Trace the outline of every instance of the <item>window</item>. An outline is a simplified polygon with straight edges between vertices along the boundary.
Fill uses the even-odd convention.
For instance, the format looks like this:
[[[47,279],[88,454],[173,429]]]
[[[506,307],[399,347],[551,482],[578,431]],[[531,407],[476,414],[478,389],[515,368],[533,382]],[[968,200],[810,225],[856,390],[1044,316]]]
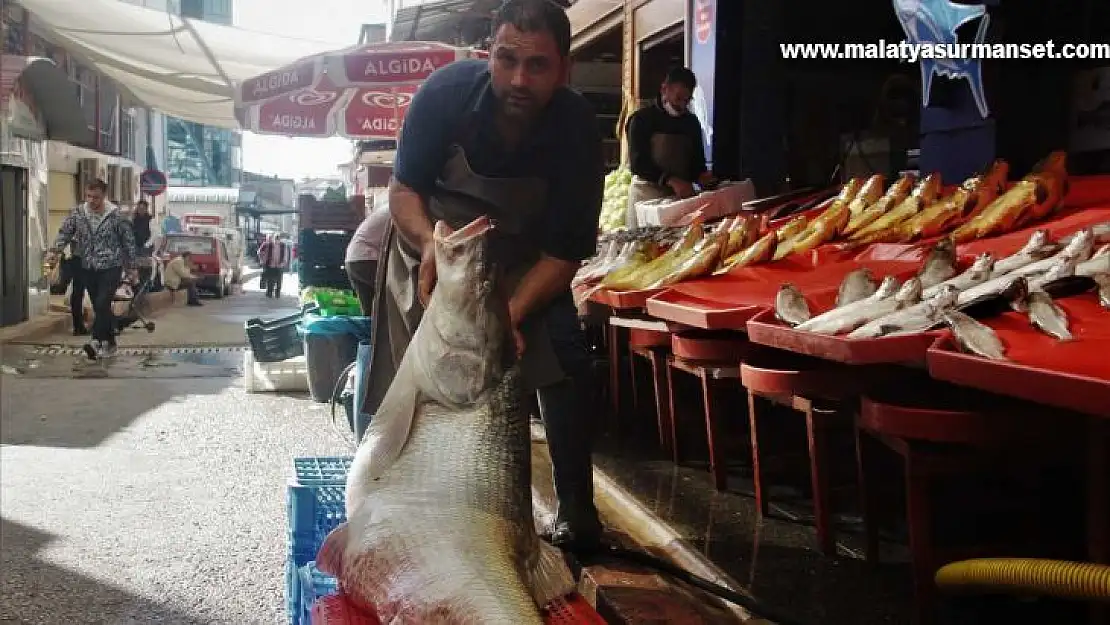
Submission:
[[[196,255],[211,255],[215,253],[214,240],[210,238],[202,237],[193,237],[171,236],[167,238],[165,253],[181,255],[179,254],[186,252]]]

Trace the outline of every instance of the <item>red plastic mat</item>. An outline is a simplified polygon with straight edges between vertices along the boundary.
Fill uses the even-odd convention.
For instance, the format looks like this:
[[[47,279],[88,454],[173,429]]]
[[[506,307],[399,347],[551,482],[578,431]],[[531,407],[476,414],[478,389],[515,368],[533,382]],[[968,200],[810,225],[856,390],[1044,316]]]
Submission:
[[[651,289],[632,291],[616,291],[605,289],[599,289],[590,296],[590,300],[610,307],[617,310],[623,310],[642,309],[646,306],[646,301],[651,297],[661,292],[661,289]]]
[[[938,379],[1043,403],[1110,417],[1110,313],[1100,307],[1094,293],[1055,300],[1068,316],[1075,341],[1061,342],[1032,328],[1026,315],[1010,312],[985,322],[995,330],[1007,348],[1006,354],[1010,361],[992,361],[960,352],[947,335],[930,348],[927,357],[930,374]]]
[[[697,328],[710,330],[725,329],[744,330],[746,322],[756,314],[761,311],[763,307],[755,306],[723,307],[719,304],[700,299],[675,290],[668,290],[649,298],[646,303],[647,313],[653,317]]]

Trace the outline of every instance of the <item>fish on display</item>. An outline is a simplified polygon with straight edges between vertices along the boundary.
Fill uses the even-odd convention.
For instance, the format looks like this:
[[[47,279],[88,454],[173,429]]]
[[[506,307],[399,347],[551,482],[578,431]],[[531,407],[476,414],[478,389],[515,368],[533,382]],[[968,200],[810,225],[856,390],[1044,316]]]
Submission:
[[[713,272],[713,276],[725,274],[734,269],[764,262],[770,260],[776,248],[778,237],[778,232],[771,230],[747,248],[722,261],[719,268]]]
[[[886,276],[872,295],[830,310],[814,317],[796,327],[795,329],[826,334],[834,334],[838,332],[841,325],[841,319],[856,316],[868,307],[886,299],[893,297],[899,290],[901,283],[896,277]]]
[[[1048,257],[1059,251],[1059,246],[1050,241],[1048,230],[1036,230],[1025,245],[1016,253],[995,262],[990,277],[1002,276],[1034,262]]]
[[[1003,343],[994,330],[964,313],[954,310],[948,310],[941,315],[945,324],[950,327],[958,344],[966,351],[979,356],[995,360],[1007,360]]]
[[[872,321],[849,333],[846,338],[856,339],[918,333],[926,331],[942,322],[942,314],[955,306],[958,298],[958,291],[955,286],[946,284],[941,286],[929,299]]]
[[[1073,339],[1066,314],[1053,300],[1049,294],[1041,290],[1033,290],[1028,293],[1024,302],[1024,306],[1028,311],[1029,320],[1034,327],[1048,335],[1062,341],[1069,341]]]
[[[788,282],[780,286],[775,299],[775,315],[781,321],[793,327],[810,319],[811,313],[808,305],[802,293],[793,285]]]
[[[1045,286],[1057,281],[1074,276],[1080,263],[1078,257],[1074,256],[1063,255],[1057,258],[1051,267],[1044,273],[1039,275],[1027,277],[1030,292],[1042,290]]]
[[[1069,256],[1080,259],[1080,263],[1089,258],[1093,247],[1093,233],[1088,229],[1079,232],[1076,236],[1071,239],[1063,249],[1053,256],[1022,266],[1008,274],[991,279],[961,292],[958,307],[963,308],[980,301],[1004,293],[1017,277],[1027,277],[1031,279],[1051,269],[1061,257]]]
[[[841,307],[868,297],[875,293],[879,285],[869,268],[859,268],[847,274],[840,284],[836,301],[836,307]]]
[[[855,330],[869,322],[920,302],[922,289],[920,279],[914,277],[904,283],[893,296],[875,300],[868,298],[843,308],[833,310],[832,312],[842,311],[840,315],[835,316],[825,322],[804,329],[800,324],[797,328],[821,334],[838,334]]]
[[[989,252],[984,252],[978,256],[972,265],[964,272],[937,285],[927,288],[923,293],[923,297],[927,299],[938,293],[946,287],[953,287],[957,293],[989,279],[994,262],[993,255]]]
[[[507,307],[487,259],[489,220],[483,217],[450,234],[441,221],[434,229],[437,285],[390,386],[355,455],[347,481],[346,502],[347,520],[328,535],[316,559],[321,571],[334,575],[346,594],[358,607],[375,610],[382,623],[543,624],[540,608],[574,590],[576,584],[559,550],[542,541],[535,531],[531,495],[531,450],[529,418],[519,369],[513,362]]]
[[[1110,222],[1102,222],[1061,238],[1061,243],[1065,245],[1069,243],[1082,232],[1088,229],[1091,233],[1093,245],[1100,245],[1110,243]]]
[[[1098,274],[1110,272],[1110,245],[1106,245],[1101,248],[1087,260],[1078,264],[1075,270],[1075,275],[1090,277]]]
[[[1098,296],[1100,304],[1104,309],[1110,310],[1110,273],[1102,273],[1091,276],[1096,283]]]
[[[944,238],[936,243],[926,258],[918,275],[922,288],[927,289],[940,284],[956,275],[956,248],[951,238]]]

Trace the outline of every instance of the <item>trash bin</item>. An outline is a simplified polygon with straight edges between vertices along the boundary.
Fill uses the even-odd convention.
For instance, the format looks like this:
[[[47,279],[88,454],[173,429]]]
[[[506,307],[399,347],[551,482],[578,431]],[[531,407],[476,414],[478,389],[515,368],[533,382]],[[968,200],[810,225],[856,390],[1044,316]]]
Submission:
[[[308,376],[310,394],[314,401],[325,403],[330,401],[340,375],[345,367],[355,361],[360,341],[368,341],[370,337],[370,317],[323,317],[313,314],[305,314],[301,325]]]

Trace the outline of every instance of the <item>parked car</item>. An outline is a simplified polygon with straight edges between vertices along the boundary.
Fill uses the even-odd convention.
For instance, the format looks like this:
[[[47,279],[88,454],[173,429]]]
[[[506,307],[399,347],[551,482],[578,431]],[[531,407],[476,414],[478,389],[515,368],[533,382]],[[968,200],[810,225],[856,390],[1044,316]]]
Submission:
[[[186,234],[170,234],[163,237],[158,252],[166,263],[186,251],[191,253],[192,272],[196,275],[198,288],[213,293],[218,297],[229,295],[236,271],[235,265],[228,251],[225,241],[218,237]]]

